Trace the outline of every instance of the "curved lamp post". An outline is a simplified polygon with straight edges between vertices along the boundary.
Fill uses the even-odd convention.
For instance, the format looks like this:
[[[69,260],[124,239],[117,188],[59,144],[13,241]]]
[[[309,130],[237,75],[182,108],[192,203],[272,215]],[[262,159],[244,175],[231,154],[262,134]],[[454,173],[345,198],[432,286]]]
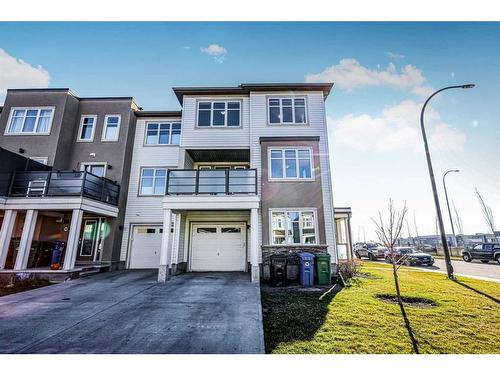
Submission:
[[[454,229],[453,221],[451,212],[449,202],[446,185],[445,181],[445,177],[446,177],[448,173],[456,172],[460,172],[460,170],[458,169],[452,169],[454,170],[449,170],[444,173],[443,178],[443,183],[445,195],[450,222],[452,230],[453,238],[453,243],[454,247],[457,247],[457,241]]]
[[[434,96],[443,91],[451,89],[468,89],[476,86],[473,84],[466,84],[464,85],[449,86],[438,90],[428,97],[422,108],[420,118],[421,129],[423,138],[427,162],[434,200],[438,221],[445,258],[447,273],[449,279],[453,279],[453,268],[451,264],[451,260],[442,218],[440,207],[432,165],[429,150],[424,124],[424,113],[428,103]]]

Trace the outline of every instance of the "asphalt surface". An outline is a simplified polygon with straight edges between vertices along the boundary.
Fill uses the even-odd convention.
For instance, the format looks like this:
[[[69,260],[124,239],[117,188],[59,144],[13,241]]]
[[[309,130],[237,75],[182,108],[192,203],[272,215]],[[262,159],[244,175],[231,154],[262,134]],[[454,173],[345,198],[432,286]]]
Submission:
[[[166,283],[156,283],[157,271],[115,271],[7,296],[0,297],[0,353],[264,353],[260,291],[259,284],[250,282],[250,275],[243,273],[188,273],[177,276]]]
[[[469,263],[462,260],[452,260],[452,265],[454,269],[454,273],[458,275],[497,280],[500,283],[500,264],[494,261],[484,264],[479,261],[475,260]],[[444,259],[435,259],[434,265],[432,268],[438,271],[446,272],[446,268]],[[417,267],[421,269],[425,267],[423,267]]]

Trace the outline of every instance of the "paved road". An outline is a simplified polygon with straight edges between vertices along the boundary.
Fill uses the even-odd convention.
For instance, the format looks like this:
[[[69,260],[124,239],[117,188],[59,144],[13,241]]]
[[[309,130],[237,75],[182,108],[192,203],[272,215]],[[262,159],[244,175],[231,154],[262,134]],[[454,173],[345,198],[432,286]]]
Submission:
[[[247,273],[189,273],[178,276],[164,284],[156,282],[157,271],[118,271],[105,273],[0,298],[0,353],[264,353],[261,306],[259,285],[251,282]]]
[[[452,260],[452,264],[454,271],[457,275],[469,276],[482,278],[498,280],[500,283],[500,265],[496,262],[491,262],[484,264],[479,261],[473,261],[469,263],[465,262],[461,260]],[[433,269],[439,271],[446,272],[445,260],[441,259],[435,259],[435,263]],[[425,267],[418,267],[423,269]]]

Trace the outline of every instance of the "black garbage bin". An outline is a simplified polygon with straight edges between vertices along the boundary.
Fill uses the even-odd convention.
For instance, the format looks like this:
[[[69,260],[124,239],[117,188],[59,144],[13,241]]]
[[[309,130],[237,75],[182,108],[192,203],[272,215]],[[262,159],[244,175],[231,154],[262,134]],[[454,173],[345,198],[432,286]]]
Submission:
[[[276,286],[286,286],[286,273],[287,259],[286,255],[279,254],[275,254],[270,257],[271,264],[270,265],[270,281],[271,285]]]
[[[286,275],[287,277],[287,283],[292,282],[298,282],[299,278],[299,258],[297,254],[295,253],[291,253],[287,255]]]

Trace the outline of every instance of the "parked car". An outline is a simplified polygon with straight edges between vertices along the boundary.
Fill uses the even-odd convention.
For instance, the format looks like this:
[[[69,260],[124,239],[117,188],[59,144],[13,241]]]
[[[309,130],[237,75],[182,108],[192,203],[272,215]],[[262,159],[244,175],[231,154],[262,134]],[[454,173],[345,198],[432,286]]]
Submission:
[[[431,255],[422,252],[412,247],[395,247],[394,250],[393,255],[396,261],[400,261],[407,266],[432,266],[434,263],[434,259]],[[391,255],[389,250],[387,250],[384,255],[386,263],[391,263]]]
[[[465,249],[462,253],[463,260],[467,262],[471,262],[472,260],[477,259],[484,263],[488,263],[490,261],[497,261],[500,265],[500,244],[496,243],[480,243],[482,244],[477,244],[471,248]]]
[[[355,256],[359,259],[365,257],[370,260],[383,259],[385,252],[386,248],[380,244],[375,242],[363,242],[355,244],[354,249]]]
[[[420,244],[422,245],[417,245],[416,249],[422,252],[428,253],[429,252],[437,252],[436,246],[435,246],[428,244]]]

